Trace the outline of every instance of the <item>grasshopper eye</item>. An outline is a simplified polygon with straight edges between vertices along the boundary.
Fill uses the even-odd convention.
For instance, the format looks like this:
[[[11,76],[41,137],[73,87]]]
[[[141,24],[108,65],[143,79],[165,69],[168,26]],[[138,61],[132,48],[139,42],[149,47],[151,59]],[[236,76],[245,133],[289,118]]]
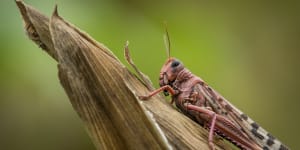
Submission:
[[[172,68],[177,67],[180,63],[180,62],[176,60],[172,62],[171,66]]]

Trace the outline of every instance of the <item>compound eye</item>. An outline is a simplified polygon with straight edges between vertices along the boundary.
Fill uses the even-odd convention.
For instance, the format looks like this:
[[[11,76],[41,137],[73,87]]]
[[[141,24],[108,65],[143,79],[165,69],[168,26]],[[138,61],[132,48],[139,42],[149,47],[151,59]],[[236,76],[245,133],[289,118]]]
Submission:
[[[174,60],[171,65],[172,68],[173,66],[173,68],[178,66],[180,63],[179,61],[175,60]]]

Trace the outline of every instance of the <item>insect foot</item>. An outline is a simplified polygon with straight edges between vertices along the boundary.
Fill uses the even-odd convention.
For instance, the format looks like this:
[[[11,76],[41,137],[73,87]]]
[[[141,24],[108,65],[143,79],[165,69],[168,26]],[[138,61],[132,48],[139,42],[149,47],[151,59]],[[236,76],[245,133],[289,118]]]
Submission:
[[[212,143],[210,140],[209,145],[210,150],[215,150],[213,142]]]
[[[147,96],[139,96],[137,97],[141,100],[147,100],[151,97]]]

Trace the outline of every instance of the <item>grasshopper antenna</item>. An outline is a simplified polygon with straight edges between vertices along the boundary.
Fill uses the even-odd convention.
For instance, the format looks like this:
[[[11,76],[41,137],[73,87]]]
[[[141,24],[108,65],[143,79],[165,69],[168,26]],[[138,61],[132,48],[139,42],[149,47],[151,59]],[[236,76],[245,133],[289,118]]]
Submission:
[[[167,28],[167,24],[168,23],[164,22],[165,28],[164,43],[165,43],[167,55],[168,59],[170,59],[170,48],[171,44],[170,46],[170,40]]]

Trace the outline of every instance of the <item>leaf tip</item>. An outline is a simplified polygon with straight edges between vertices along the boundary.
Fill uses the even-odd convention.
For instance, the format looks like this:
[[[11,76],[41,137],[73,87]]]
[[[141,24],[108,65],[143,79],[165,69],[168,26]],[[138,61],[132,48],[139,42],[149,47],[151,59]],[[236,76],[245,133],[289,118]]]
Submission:
[[[128,47],[129,43],[128,39],[125,44],[126,47]]]
[[[58,6],[59,5],[55,4],[54,11],[52,15],[53,16],[59,16],[58,13]]]
[[[15,0],[16,3],[22,3],[24,1],[22,0]]]
[[[21,0],[15,0],[16,5],[18,6],[21,11],[22,7],[24,7],[23,1]]]

